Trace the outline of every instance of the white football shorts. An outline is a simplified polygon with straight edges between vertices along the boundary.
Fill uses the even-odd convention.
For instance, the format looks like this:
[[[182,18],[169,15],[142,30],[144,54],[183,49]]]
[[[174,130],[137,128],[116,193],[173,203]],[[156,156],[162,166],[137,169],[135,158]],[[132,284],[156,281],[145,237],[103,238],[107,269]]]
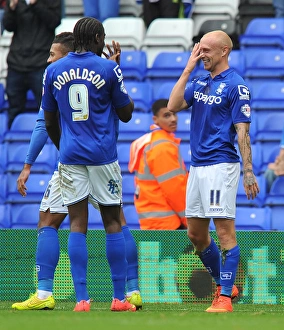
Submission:
[[[120,167],[117,160],[115,162],[105,165],[96,166],[76,165],[67,165],[59,163],[58,167],[60,180],[61,190],[64,205],[68,206],[76,203],[88,197],[91,204],[96,208],[96,203],[107,206],[112,205],[121,205],[122,201],[122,179]]]
[[[186,205],[185,216],[188,218],[194,217],[203,218],[218,218],[235,219],[236,209],[236,198],[240,175],[240,163],[222,163],[214,165],[196,167],[190,166],[190,174],[188,178],[186,196]]]
[[[46,189],[40,205],[40,211],[45,212],[49,209],[50,209],[50,213],[63,213],[67,215],[68,211],[67,207],[63,205],[63,201],[61,193],[59,176],[59,172],[55,170],[50,180]]]

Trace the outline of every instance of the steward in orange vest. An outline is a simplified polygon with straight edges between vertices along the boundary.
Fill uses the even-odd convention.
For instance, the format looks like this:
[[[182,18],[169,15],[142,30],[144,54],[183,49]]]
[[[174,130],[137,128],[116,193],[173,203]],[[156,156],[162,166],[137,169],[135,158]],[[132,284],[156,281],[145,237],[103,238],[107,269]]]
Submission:
[[[131,144],[130,152],[129,171],[131,172],[135,171],[135,191],[134,202],[139,218],[140,228],[146,230],[166,230],[185,229],[187,225],[185,217],[185,202],[186,186],[188,174],[179,149],[180,139],[174,136],[177,126],[177,115],[166,108],[168,100],[162,99],[157,101],[153,105],[153,118],[155,125],[151,126],[152,132],[144,135]]]

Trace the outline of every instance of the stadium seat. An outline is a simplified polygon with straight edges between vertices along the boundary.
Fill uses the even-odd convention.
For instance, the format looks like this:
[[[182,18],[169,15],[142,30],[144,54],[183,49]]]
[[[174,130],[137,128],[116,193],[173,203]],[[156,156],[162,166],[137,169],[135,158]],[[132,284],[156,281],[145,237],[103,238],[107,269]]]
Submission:
[[[7,176],[7,198],[6,202],[11,204],[22,203],[22,204],[29,203],[40,203],[43,197],[46,188],[51,177],[50,174],[30,174],[29,178],[26,184],[27,188],[27,197],[22,197],[17,190],[17,182],[18,174],[14,174],[8,173]]]
[[[123,204],[125,205],[134,203],[134,194],[135,190],[134,179],[134,175],[132,174],[126,174],[122,176],[122,194]]]
[[[278,49],[259,49],[257,50],[248,48],[243,50],[242,53],[244,57],[245,61],[245,70],[244,75],[245,79],[270,79],[283,80],[284,76],[284,50]]]
[[[175,133],[175,135],[177,138],[181,138],[181,141],[184,142],[189,142],[190,140],[190,128],[191,116],[191,112],[188,110],[184,110],[186,111],[182,111],[177,114],[178,118],[178,122],[177,129]]]
[[[11,224],[11,206],[8,204],[0,204],[0,230],[2,229],[6,229],[10,228]]]
[[[153,99],[152,87],[150,82],[140,81],[126,81],[125,84],[127,91],[134,103],[134,111],[150,112]]]
[[[11,228],[16,229],[37,229],[37,227],[39,219],[39,208],[40,204],[38,203],[34,203],[32,204],[16,204],[11,207]]]
[[[7,151],[6,144],[2,143],[0,143],[0,174],[4,173],[6,171],[7,163]]]
[[[278,176],[276,180],[274,181],[268,194],[265,200],[265,205],[269,207],[271,210],[272,218],[271,229],[274,230],[279,230],[284,231],[284,222],[283,218],[284,204],[284,176]]]
[[[181,52],[162,52],[158,53],[153,62],[152,66],[148,68],[145,78],[146,81],[150,81],[153,87],[154,98],[157,93],[158,89],[162,83],[169,82],[174,82],[174,83],[178,80],[186,65],[191,53],[190,51],[183,51]]]
[[[264,84],[255,85],[252,92],[251,109],[256,111],[271,110],[269,111],[279,110],[284,111],[284,81],[275,81],[266,79]]]
[[[123,51],[130,50],[140,50],[143,41],[146,33],[146,29],[144,21],[141,17],[111,17],[103,20],[103,25],[106,33],[105,44],[112,45],[112,40],[119,42],[121,47]]]
[[[243,184],[243,174],[242,176],[241,174],[237,192],[236,203],[238,207],[243,206],[260,207],[260,208],[264,205],[266,194],[266,181],[264,176],[262,175],[256,175],[256,178],[260,189],[260,193],[257,195],[255,199],[247,199]]]
[[[118,160],[122,173],[129,173],[128,166],[130,154],[130,143],[129,143],[125,142],[127,143],[118,143],[117,146]]]
[[[8,117],[7,112],[3,112],[1,113],[0,114],[0,143],[2,143],[5,135],[7,133],[8,129]]]
[[[13,35],[13,32],[10,32],[6,30],[4,30],[2,35],[0,37],[0,82],[6,84],[7,73],[8,69],[7,62],[7,56],[10,49],[10,46]]]
[[[284,49],[284,20],[281,18],[274,18],[267,17],[265,18],[255,18],[250,21],[247,26],[243,34],[239,36],[240,49],[250,48],[254,47],[255,48],[273,48]]]
[[[261,168],[260,169],[259,174],[263,174],[266,170],[269,163],[274,162],[276,157],[279,153],[280,149],[280,144],[277,142],[262,142],[256,144],[259,145],[259,150],[261,150],[262,158]],[[253,156],[254,158],[254,153]]]
[[[189,170],[191,158],[191,153],[190,144],[188,143],[181,143],[180,146],[180,151],[186,167],[187,169],[188,170]]]
[[[134,0],[120,0],[119,3],[119,16],[121,17],[128,16],[137,17],[141,17],[143,13],[143,8],[142,3],[138,3],[138,1]]]
[[[7,178],[6,174],[1,174],[0,172],[0,204],[2,204],[6,202],[7,196]]]
[[[56,28],[55,33],[56,35],[63,32],[73,32],[73,29],[79,18],[77,17],[70,17],[66,16],[66,17],[61,18],[61,22],[59,26],[57,27]]]
[[[38,114],[36,113],[32,113],[26,112],[28,113],[22,113],[17,115],[12,123],[10,130],[5,133],[4,138],[4,142],[29,141],[30,141],[31,135],[37,120]]]
[[[10,172],[13,173],[17,172],[21,172],[28,150],[29,146],[29,142],[23,142],[19,143],[4,143],[7,147],[7,163],[6,172]],[[53,173],[58,159],[58,152],[55,146],[51,144],[45,144],[44,146],[32,167],[32,173]]]
[[[173,81],[169,82],[165,82],[161,84],[155,93],[157,93],[153,96],[155,101],[156,100],[163,98],[164,99],[169,99],[171,92],[175,84],[175,82]]]
[[[137,211],[136,213],[136,209],[134,205],[125,205],[127,206],[123,206],[123,210],[125,217],[127,225],[131,230],[140,229],[140,226]]]
[[[266,18],[270,17],[273,18],[275,17],[275,13],[273,3],[272,5],[272,0],[239,0],[239,3],[237,19],[239,34],[242,35],[245,31],[250,21],[251,21],[256,18]]]
[[[235,227],[237,231],[245,230],[248,231],[260,231],[267,230],[267,231],[271,229],[271,211],[269,207],[264,207],[260,208],[256,207],[237,207],[236,210]],[[210,230],[215,230],[215,226],[212,220],[210,223]]]
[[[193,13],[193,14],[214,15],[221,15],[219,14],[226,15],[231,19],[235,19],[238,13],[238,10],[239,0],[229,0],[231,1],[223,0],[197,0],[194,2]]]
[[[193,20],[190,18],[158,18],[153,20],[148,28],[144,39],[141,46],[141,50],[146,51],[147,55],[147,64],[148,68],[152,67],[153,62],[158,53],[165,51],[169,51],[170,52],[174,51],[179,52],[184,51],[188,51],[193,44],[192,40],[193,34]]]
[[[134,112],[132,114],[132,118],[128,123],[120,122],[119,125],[119,129],[118,142],[131,142],[146,133],[150,131],[150,126],[152,123],[152,116],[150,113]]]
[[[124,81],[131,80],[143,81],[145,77],[147,70],[147,60],[146,53],[143,51],[136,50],[130,51],[122,51],[121,55],[120,56],[121,60],[120,61],[120,66],[122,70]]]
[[[0,111],[3,111],[4,110],[5,100],[5,87],[1,82],[0,85]]]
[[[259,111],[255,117],[256,119],[256,129],[255,142],[266,142],[275,141],[280,143],[282,133],[284,126],[284,111],[281,111],[272,113],[269,111]]]

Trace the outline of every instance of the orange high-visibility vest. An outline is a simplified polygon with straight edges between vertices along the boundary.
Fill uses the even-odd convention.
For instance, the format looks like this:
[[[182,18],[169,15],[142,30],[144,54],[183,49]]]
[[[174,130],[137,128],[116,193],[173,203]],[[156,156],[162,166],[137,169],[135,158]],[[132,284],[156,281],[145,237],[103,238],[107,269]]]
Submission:
[[[174,134],[166,132],[165,130],[159,129],[147,134],[136,140],[131,145],[130,151],[129,172],[135,171],[135,190],[134,203],[138,214],[141,229],[164,230],[172,230],[182,227],[186,228],[185,209],[185,197],[188,174],[179,149],[180,139],[175,138]]]

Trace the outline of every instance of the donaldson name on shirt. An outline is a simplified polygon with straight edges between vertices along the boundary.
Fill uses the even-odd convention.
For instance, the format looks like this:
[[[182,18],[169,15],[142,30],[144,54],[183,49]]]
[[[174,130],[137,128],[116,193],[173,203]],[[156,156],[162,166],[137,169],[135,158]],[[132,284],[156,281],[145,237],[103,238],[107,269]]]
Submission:
[[[53,82],[53,86],[59,90],[68,82],[72,80],[81,79],[88,81],[89,81],[98,89],[100,89],[106,83],[104,79],[100,78],[102,77],[94,71],[93,70],[89,71],[88,69],[84,68],[78,68],[74,69],[70,69],[67,73],[67,71],[62,72],[62,74],[57,76],[57,80]]]

